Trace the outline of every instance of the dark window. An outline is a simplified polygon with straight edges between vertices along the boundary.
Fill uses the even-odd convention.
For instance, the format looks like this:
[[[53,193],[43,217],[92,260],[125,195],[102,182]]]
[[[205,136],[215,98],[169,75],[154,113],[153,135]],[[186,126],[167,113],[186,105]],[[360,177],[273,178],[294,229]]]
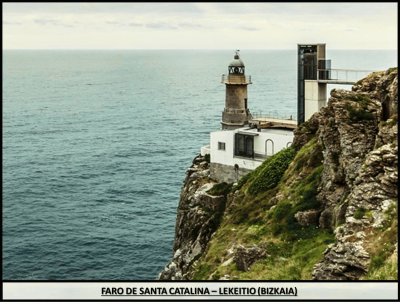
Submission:
[[[225,150],[225,143],[223,142],[218,142],[218,150]]]
[[[241,156],[254,158],[254,137],[250,135],[238,134],[237,132],[235,135],[235,155],[237,156]]]

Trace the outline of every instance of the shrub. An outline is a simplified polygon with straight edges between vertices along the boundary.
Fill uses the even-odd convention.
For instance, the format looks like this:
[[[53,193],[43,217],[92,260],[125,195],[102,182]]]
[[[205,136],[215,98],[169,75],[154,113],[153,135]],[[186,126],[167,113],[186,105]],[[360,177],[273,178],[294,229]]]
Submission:
[[[354,213],[354,218],[357,219],[362,219],[366,212],[367,211],[363,208],[361,207],[357,209]]]
[[[277,221],[279,221],[283,219],[290,211],[292,207],[290,203],[286,202],[282,202],[275,207],[273,211],[273,219]]]
[[[241,189],[245,183],[249,180],[252,175],[253,171],[249,173],[240,178],[240,179],[237,183],[233,188],[232,191],[235,191]]]
[[[367,120],[374,120],[375,117],[373,113],[369,112],[367,107],[371,100],[368,96],[361,94],[355,94],[357,95],[352,95],[348,97],[348,99],[357,102],[358,106],[357,108],[353,108],[350,104],[346,104],[345,108],[349,113],[349,117],[351,121],[355,122]]]
[[[215,184],[211,189],[207,191],[208,194],[213,195],[224,195],[224,196],[228,194],[232,188],[232,184],[229,184],[225,182],[223,182],[221,183]]]
[[[248,189],[250,194],[255,195],[259,193],[273,188],[277,186],[283,175],[290,163],[293,159],[295,155],[295,150],[292,148],[287,148],[279,152],[265,161],[258,175],[254,179],[250,185]]]
[[[370,100],[369,96],[362,94],[353,94],[348,97],[349,100],[355,101],[359,103],[364,107],[366,107],[369,102],[371,102],[371,98]]]

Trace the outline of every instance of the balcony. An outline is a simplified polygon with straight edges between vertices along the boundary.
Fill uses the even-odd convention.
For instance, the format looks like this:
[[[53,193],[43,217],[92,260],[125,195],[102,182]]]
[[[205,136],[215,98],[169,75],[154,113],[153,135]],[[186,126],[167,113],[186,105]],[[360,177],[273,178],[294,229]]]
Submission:
[[[221,83],[230,84],[242,85],[243,84],[252,84],[251,77],[252,76],[238,75],[233,75],[231,74],[227,75],[223,74],[221,78]]]
[[[359,80],[366,76],[374,71],[368,70],[364,70],[344,69],[318,69],[318,82],[322,83],[335,84],[347,84],[351,85],[355,83]]]

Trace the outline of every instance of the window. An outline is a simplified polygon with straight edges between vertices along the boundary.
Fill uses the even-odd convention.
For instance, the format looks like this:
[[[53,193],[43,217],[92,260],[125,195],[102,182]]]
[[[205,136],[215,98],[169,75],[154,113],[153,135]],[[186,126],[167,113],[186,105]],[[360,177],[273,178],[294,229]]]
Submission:
[[[225,143],[223,142],[218,142],[218,150],[221,150],[225,151]]]
[[[241,156],[254,158],[254,137],[251,135],[247,135],[235,133],[235,156]]]

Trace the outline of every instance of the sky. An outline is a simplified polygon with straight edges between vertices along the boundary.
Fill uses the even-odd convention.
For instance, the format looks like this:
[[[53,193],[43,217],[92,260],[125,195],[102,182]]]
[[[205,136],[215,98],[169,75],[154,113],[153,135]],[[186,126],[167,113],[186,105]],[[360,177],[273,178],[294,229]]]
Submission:
[[[397,19],[397,2],[387,3],[272,3],[268,2],[214,3],[206,2],[170,3],[136,3],[3,3],[3,49],[238,49],[293,49],[299,43],[326,43],[330,49],[397,49]]]

